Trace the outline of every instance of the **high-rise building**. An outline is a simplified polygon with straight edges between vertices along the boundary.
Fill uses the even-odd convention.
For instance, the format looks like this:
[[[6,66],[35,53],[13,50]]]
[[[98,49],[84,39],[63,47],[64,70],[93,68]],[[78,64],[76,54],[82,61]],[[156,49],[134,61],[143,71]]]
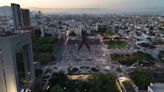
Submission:
[[[42,15],[41,11],[38,11],[38,15],[39,19],[40,19]]]
[[[25,28],[30,26],[30,13],[29,9],[21,9],[22,21],[22,26]]]
[[[5,91],[6,87],[6,82],[5,75],[4,71],[5,73],[4,68],[2,58],[2,52],[0,48],[0,77],[1,75],[0,82],[0,91],[5,92],[7,91]]]
[[[0,92],[20,92],[20,90],[24,89],[28,89],[33,83],[35,79],[34,71],[33,58],[32,48],[31,35],[30,33],[21,33],[17,34],[6,34],[0,35],[0,78]]]
[[[14,29],[17,30],[21,29],[22,27],[22,22],[21,11],[20,6],[21,5],[17,4],[12,3],[11,6],[12,16],[14,24]]]

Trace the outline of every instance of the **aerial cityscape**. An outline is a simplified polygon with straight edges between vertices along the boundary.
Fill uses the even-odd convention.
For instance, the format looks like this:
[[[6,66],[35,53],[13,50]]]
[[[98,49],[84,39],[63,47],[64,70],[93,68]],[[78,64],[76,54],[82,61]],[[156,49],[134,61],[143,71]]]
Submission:
[[[53,0],[46,1],[42,0],[38,1],[28,0],[21,1],[13,0],[3,0],[0,5],[0,92],[164,92],[164,9],[164,1],[160,0],[155,1],[153,0],[121,0],[101,0],[103,1],[95,0],[89,0],[84,2],[84,0]]]

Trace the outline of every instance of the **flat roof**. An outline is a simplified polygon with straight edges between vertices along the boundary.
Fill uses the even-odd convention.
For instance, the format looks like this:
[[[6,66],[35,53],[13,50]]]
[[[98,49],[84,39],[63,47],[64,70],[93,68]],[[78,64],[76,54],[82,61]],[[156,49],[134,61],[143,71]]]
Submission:
[[[150,86],[154,91],[155,92],[164,92],[164,83],[157,83],[153,84],[152,86]]]
[[[0,35],[0,37],[4,37],[16,35],[18,33],[8,32],[1,32]]]
[[[10,32],[6,32],[4,33],[0,33],[0,39],[4,39],[3,40],[7,39],[11,39],[15,37],[23,37],[21,36],[25,37],[27,36],[24,36],[30,33],[31,32],[22,32],[18,33]]]

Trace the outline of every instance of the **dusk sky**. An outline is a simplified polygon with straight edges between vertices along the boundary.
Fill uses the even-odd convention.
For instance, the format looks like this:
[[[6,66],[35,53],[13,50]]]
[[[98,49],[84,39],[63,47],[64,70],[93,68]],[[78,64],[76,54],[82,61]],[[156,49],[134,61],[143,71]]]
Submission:
[[[10,3],[17,3],[21,5],[21,7],[27,8],[31,7],[46,8],[104,8],[117,9],[121,9],[138,8],[142,8],[159,7],[164,7],[164,0],[0,0],[0,6],[8,5],[9,7]]]

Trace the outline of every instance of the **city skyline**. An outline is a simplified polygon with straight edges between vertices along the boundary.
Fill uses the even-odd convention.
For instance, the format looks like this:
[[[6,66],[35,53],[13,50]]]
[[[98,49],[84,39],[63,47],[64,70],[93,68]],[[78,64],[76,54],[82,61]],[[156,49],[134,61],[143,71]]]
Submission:
[[[3,0],[2,2],[1,0],[0,6],[10,6],[11,2],[12,3],[22,4],[20,5],[24,8],[38,7],[36,8],[52,8],[56,9],[61,8],[67,8],[65,9],[70,8],[106,8],[120,10],[125,10],[134,9],[145,8],[162,7],[164,7],[164,1],[162,0],[154,0],[156,1],[152,0],[86,0],[88,1],[84,0],[49,0],[49,2],[48,2],[44,0]]]
[[[1,0],[0,7],[0,83],[0,92],[128,92],[164,92],[164,4],[164,0],[46,0],[48,1],[40,0]]]

